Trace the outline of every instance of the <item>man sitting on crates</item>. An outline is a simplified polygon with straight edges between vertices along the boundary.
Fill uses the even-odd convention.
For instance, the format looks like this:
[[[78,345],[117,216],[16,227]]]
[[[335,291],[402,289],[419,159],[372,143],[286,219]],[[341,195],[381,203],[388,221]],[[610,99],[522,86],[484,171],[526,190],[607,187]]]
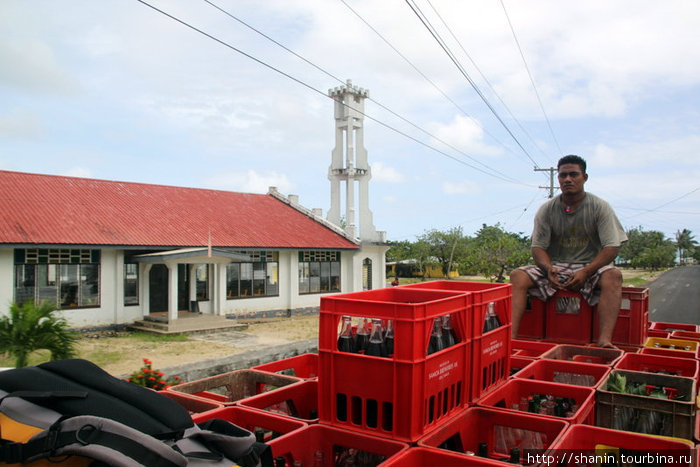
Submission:
[[[613,264],[622,243],[626,241],[627,237],[614,211],[606,201],[584,190],[584,185],[588,178],[585,159],[575,155],[567,155],[558,161],[557,169],[561,194],[544,203],[536,213],[531,243],[531,250],[535,265],[521,267],[512,272],[510,278],[512,286],[512,337],[517,338],[519,326],[526,307],[528,294],[545,301],[560,290],[579,292],[591,306],[597,305],[599,324],[598,345],[602,347],[612,347],[612,336],[621,305],[622,274]]]

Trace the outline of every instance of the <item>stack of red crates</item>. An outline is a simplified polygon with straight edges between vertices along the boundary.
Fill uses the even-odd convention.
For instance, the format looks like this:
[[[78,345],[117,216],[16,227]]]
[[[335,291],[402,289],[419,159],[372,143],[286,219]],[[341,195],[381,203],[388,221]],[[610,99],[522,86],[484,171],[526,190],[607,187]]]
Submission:
[[[319,386],[322,392],[319,399],[319,415],[321,423],[374,435],[411,442],[452,414],[462,409],[467,403],[471,346],[471,323],[466,316],[470,306],[470,295],[451,291],[415,289],[396,287],[362,292],[325,296],[321,298],[319,340]],[[394,357],[376,357],[339,351],[337,346],[340,321],[343,316],[374,318],[393,321],[394,337]],[[434,320],[448,314],[458,340],[457,344],[430,355],[426,355]]]
[[[471,307],[467,314],[467,319],[471,321],[472,337],[472,368],[469,397],[472,402],[476,401],[483,395],[506,381],[509,376],[510,368],[511,318],[512,296],[510,284],[468,282],[462,281],[431,281],[402,286],[406,288],[448,290],[455,290],[470,294],[471,300]],[[495,311],[501,326],[484,333],[484,327],[489,303],[493,303]]]
[[[550,342],[580,344],[596,342],[598,335],[598,319],[595,305],[591,307],[579,293],[559,290],[554,297],[544,302],[535,298],[530,299],[530,305],[523,316],[518,333],[518,338],[529,339],[542,339]],[[625,346],[642,346],[648,337],[649,327],[649,297],[648,288],[622,287],[622,302],[612,340],[613,344]]]
[[[319,385],[321,389],[319,415],[321,423],[406,442],[413,442],[467,406],[482,394],[505,382],[509,376],[511,285],[452,281],[434,281],[391,288],[321,297],[319,351]],[[339,324],[343,316],[375,318],[394,322],[394,356],[387,358],[340,352],[337,347]],[[434,320],[449,313],[458,343],[428,356],[427,349]],[[488,332],[483,332],[487,308],[492,301],[501,326]]]

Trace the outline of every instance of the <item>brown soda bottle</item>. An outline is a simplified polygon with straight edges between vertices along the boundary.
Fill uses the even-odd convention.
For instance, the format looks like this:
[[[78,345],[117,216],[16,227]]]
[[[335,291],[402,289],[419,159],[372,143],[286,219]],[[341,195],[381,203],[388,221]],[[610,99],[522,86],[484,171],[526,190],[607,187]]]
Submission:
[[[372,319],[372,328],[368,344],[365,355],[380,357],[386,357],[386,350],[384,344],[384,336],[382,323],[382,319]]]
[[[369,323],[367,318],[360,318],[360,323],[358,324],[357,331],[355,337],[355,344],[354,349],[355,353],[364,353],[367,349],[369,342]]]
[[[486,333],[495,329],[501,326],[500,321],[495,311],[495,302],[489,302],[487,306],[487,311],[484,324],[483,333]]]
[[[455,332],[451,325],[451,315],[448,314],[442,317],[442,334],[445,348],[451,347],[457,343],[457,340]]]
[[[426,355],[438,352],[445,348],[442,333],[441,317],[436,317],[433,322],[433,329],[430,338]]]
[[[393,320],[387,320],[387,326],[386,331],[384,337],[384,341],[385,353],[387,357],[392,357],[394,354],[394,333]]]
[[[350,316],[342,316],[342,324],[341,331],[338,338],[338,342],[337,346],[339,351],[353,353],[355,350],[355,340],[352,331],[352,322]]]

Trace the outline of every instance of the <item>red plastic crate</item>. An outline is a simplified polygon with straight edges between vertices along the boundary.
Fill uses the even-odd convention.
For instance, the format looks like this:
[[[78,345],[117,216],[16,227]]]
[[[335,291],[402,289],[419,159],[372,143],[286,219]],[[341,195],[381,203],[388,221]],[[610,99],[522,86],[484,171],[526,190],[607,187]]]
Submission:
[[[555,295],[546,301],[545,340],[553,342],[583,344],[591,342],[592,338],[591,332],[593,316],[596,308],[590,306],[578,292],[562,291],[557,291]]]
[[[323,389],[319,410],[320,421],[330,425],[403,441],[413,441],[451,414],[468,404],[471,361],[470,321],[465,316],[470,306],[471,295],[460,292],[403,287],[321,297],[319,348],[319,385]],[[394,355],[390,359],[337,351],[338,325],[344,315],[393,320],[394,330]],[[426,355],[434,318],[450,314],[458,343],[432,355]]]
[[[471,307],[471,298],[469,294],[460,292],[413,288],[401,286],[368,291],[322,296],[320,302],[319,351],[337,351],[338,328],[342,316],[373,318],[393,321],[394,331],[394,359],[405,361],[419,361],[424,359],[434,319],[449,314],[453,326],[461,341],[469,340],[471,333],[470,321],[465,318]]]
[[[649,347],[642,347],[639,353],[647,355],[655,355],[676,358],[689,359],[693,360],[697,359],[696,353],[686,351]]]
[[[538,298],[528,295],[529,306],[525,310],[520,322],[517,335],[518,339],[540,339],[545,337],[546,303]]]
[[[305,353],[288,358],[259,365],[252,367],[253,370],[264,371],[296,377],[304,379],[318,378],[318,353]]]
[[[216,402],[209,399],[188,394],[165,390],[157,391],[164,396],[173,400],[186,409],[192,415],[209,411],[223,407],[221,403]]]
[[[583,346],[563,344],[559,344],[542,354],[541,358],[548,359],[574,361],[585,363],[604,365],[612,366],[622,356],[624,352],[618,349],[601,348],[592,346]]]
[[[693,448],[683,441],[679,440],[585,425],[573,425],[566,432],[552,447],[551,452],[544,454],[551,457],[546,459],[543,465],[579,466],[584,465],[603,465],[607,462],[589,464],[577,462],[583,456],[600,456],[604,460],[611,460],[610,464],[619,465],[608,456],[615,456],[615,448],[619,450],[620,454],[630,455],[647,453],[653,455],[662,455],[667,460],[673,460],[677,462],[665,462],[666,467],[677,466],[687,467],[692,464],[683,461],[689,455],[688,460],[692,459]],[[655,465],[652,461],[641,465]],[[659,464],[664,466],[664,461]]]
[[[302,381],[300,378],[249,369],[243,369],[224,373],[172,386],[167,390],[201,397],[225,405],[232,405],[239,400],[284,386]]]
[[[515,375],[516,378],[555,382],[555,383],[589,387],[595,387],[610,371],[609,367],[601,365],[595,365],[571,361],[543,359],[539,359],[534,361]]]
[[[254,410],[238,406],[228,406],[206,412],[193,416],[193,423],[198,424],[213,419],[220,419],[228,421],[242,428],[254,433],[256,429],[262,429],[265,434],[264,442],[272,447],[279,438],[304,428],[309,425],[301,420],[296,420],[286,417],[281,417],[271,413]]]
[[[660,322],[656,321],[651,323],[649,329],[651,330],[671,332],[675,330],[680,330],[694,332],[698,332],[698,326],[694,324],[678,323]]]
[[[318,422],[318,380],[308,380],[285,386],[273,391],[266,392],[244,399],[238,401],[237,405],[248,408],[273,413],[281,416],[303,421],[309,423],[313,423]]]
[[[468,391],[468,379],[466,373],[469,367],[471,347],[468,343],[461,343],[434,354],[419,362],[401,362],[391,359],[336,352],[320,352],[321,370],[319,382],[325,392],[320,402],[320,418],[323,423],[398,440],[412,442],[437,425],[443,420],[467,405]]]
[[[674,339],[687,340],[700,342],[700,332],[680,331],[676,330],[671,332],[669,338]]]
[[[648,337],[649,319],[649,288],[622,287],[622,301],[616,324],[613,331],[612,340],[612,344],[642,346]],[[597,313],[594,313],[592,330],[593,342],[597,341],[599,333],[599,322]]]
[[[288,435],[275,440],[271,445],[273,458],[284,457],[287,466],[292,466],[296,460],[305,466],[315,466],[316,453],[321,451],[323,459],[323,466],[345,465],[336,458],[349,449],[362,451],[370,458],[366,465],[385,466],[394,456],[408,449],[408,445],[398,441],[375,437],[347,430],[320,424],[308,426]]]
[[[466,459],[475,457],[465,452],[476,453],[481,442],[486,444],[488,458],[496,461],[507,462],[511,449],[518,448],[522,454],[528,450],[546,450],[561,437],[570,424],[564,420],[551,417],[543,417],[534,414],[479,407],[472,407],[465,410],[445,424],[419,440],[418,446],[451,451],[460,453]]]
[[[507,381],[510,375],[510,358],[511,352],[510,348],[511,342],[510,335],[511,325],[504,325],[473,339],[472,346],[472,376],[470,384],[470,398],[473,403],[484,394],[494,390]]]
[[[670,332],[657,330],[648,329],[647,334],[647,338],[652,337],[669,338],[670,334]]]
[[[524,368],[535,360],[534,358],[525,357],[521,357],[516,355],[511,354],[510,359],[510,371],[511,377],[515,376],[516,374]]]
[[[539,358],[546,352],[558,345],[558,344],[552,342],[520,340],[511,340],[511,346],[512,354],[516,356],[535,358]]]
[[[696,380],[700,379],[700,362],[694,359],[684,358],[676,358],[658,355],[644,354],[636,353],[638,354],[626,354],[613,366],[617,369],[657,373],[661,371],[665,371],[673,375],[692,378]]]
[[[534,394],[541,394],[574,399],[578,405],[578,409],[569,417],[560,417],[544,414],[535,414],[540,417],[567,421],[573,423],[593,424],[595,416],[594,408],[595,402],[595,388],[559,384],[551,382],[513,378],[500,387],[498,391],[493,391],[485,395],[476,404],[483,407],[496,407],[512,413],[528,413],[527,410],[521,411],[519,407],[522,398],[527,398]]]
[[[468,324],[468,330],[471,329],[473,338],[479,337],[483,334],[483,330],[488,303],[493,302],[495,303],[496,312],[502,325],[509,325],[511,322],[511,311],[512,287],[510,284],[479,282],[456,281],[429,281],[402,286],[399,288],[414,289],[421,289],[458,291],[468,293],[471,297],[471,308],[468,314],[471,318],[471,328]]]
[[[385,462],[381,464],[381,467],[424,467],[428,466],[451,467],[462,467],[497,466],[502,467],[503,463],[495,460],[473,456],[467,458],[463,455],[439,449],[420,447],[412,447],[390,458]]]

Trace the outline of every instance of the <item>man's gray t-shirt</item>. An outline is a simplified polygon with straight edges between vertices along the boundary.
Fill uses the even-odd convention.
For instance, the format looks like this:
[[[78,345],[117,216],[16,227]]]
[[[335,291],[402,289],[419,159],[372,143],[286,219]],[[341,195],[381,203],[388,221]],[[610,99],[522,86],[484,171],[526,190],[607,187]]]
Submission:
[[[552,262],[567,263],[590,263],[602,248],[610,246],[620,246],[627,238],[626,234],[613,210],[606,201],[590,193],[587,193],[580,206],[574,211],[570,213],[565,212],[560,199],[561,195],[551,199],[542,205],[536,214],[535,219],[531,245],[546,250]]]

